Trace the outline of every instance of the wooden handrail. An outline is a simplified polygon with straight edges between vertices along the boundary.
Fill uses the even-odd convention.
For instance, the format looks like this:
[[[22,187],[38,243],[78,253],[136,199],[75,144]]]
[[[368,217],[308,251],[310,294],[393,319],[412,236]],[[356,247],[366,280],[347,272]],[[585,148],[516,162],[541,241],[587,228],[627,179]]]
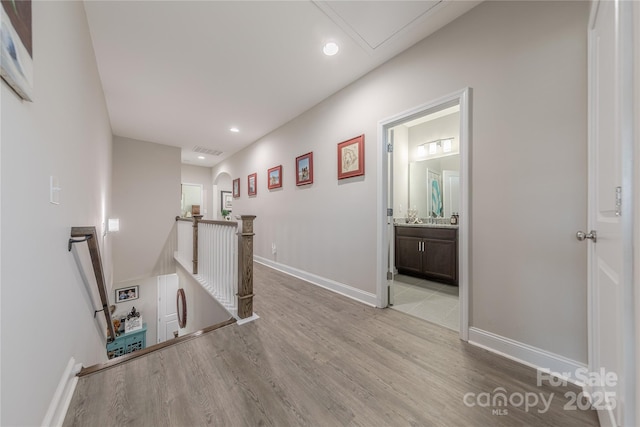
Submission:
[[[237,221],[231,221],[223,220],[225,221],[213,220],[209,220],[199,219],[198,222],[203,224],[207,224],[227,226],[236,227],[238,223]],[[193,217],[184,217],[176,216],[176,221],[193,222]]]
[[[108,300],[103,270],[98,243],[96,228],[91,225],[86,227],[72,227],[71,232],[71,239],[69,239],[69,251],[71,251],[72,244],[85,241],[87,242],[96,281],[102,305],[102,310],[105,316],[109,333],[108,342],[114,341],[116,335],[109,308]],[[75,240],[72,238],[84,238],[81,240]],[[96,310],[94,316],[100,310]]]
[[[227,226],[236,227],[238,223],[237,221],[231,221],[223,220],[225,221],[199,219],[198,222],[203,224],[207,224]],[[194,217],[183,217],[177,216],[175,221],[181,221],[193,223]]]

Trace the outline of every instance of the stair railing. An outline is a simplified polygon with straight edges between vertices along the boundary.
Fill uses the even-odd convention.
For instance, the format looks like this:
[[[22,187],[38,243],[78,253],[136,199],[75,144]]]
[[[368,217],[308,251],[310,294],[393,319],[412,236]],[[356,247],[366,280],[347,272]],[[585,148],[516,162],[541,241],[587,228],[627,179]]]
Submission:
[[[202,220],[202,215],[196,215],[191,218],[176,217],[178,237],[178,250],[173,256],[210,294],[238,319],[244,319],[253,316],[253,222],[256,217],[252,215],[236,217],[241,221],[218,221]]]
[[[98,312],[102,311],[104,314],[109,334],[107,338],[107,342],[113,341],[115,336],[115,331],[110,312],[106,287],[100,253],[98,243],[96,228],[92,226],[85,227],[72,227],[71,232],[71,237],[68,242],[68,250],[71,251],[73,243],[87,242],[94,273],[102,306],[102,310],[94,310],[94,319]]]

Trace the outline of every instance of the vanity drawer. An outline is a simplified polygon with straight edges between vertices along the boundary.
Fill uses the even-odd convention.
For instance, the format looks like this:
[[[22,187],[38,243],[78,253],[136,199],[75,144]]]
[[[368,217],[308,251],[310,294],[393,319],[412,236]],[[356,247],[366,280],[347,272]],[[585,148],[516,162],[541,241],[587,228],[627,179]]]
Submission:
[[[456,229],[447,228],[419,227],[396,226],[395,228],[397,236],[413,237],[448,240],[457,240],[457,236],[458,230]]]

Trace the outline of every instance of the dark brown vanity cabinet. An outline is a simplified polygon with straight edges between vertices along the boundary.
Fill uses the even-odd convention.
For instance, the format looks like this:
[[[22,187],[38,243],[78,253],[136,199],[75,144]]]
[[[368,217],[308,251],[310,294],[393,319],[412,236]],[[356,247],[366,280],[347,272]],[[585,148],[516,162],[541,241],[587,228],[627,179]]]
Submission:
[[[399,273],[426,278],[431,280],[458,285],[458,228],[442,228],[395,226],[395,264]]]

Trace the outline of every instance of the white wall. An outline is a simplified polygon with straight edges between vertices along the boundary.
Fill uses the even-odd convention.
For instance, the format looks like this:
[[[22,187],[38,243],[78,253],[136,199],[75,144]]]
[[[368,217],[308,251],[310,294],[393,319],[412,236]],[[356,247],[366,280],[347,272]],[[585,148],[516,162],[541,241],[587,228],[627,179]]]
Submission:
[[[147,323],[146,344],[148,346],[155,344],[157,340],[157,301],[158,297],[157,288],[157,276],[142,279],[119,283],[115,285],[113,290],[109,293],[110,304],[115,304],[116,310],[113,315],[114,319],[121,315],[126,316],[134,306],[140,313],[143,318],[143,323]],[[128,287],[139,285],[139,298],[131,301],[117,302],[115,298],[115,289]]]
[[[176,272],[173,266],[173,251],[176,245],[175,238],[175,217],[180,215],[181,177],[181,159],[180,148],[114,136],[113,143],[113,215],[120,219],[120,231],[111,235],[113,240],[114,268],[114,282],[118,283]]]
[[[109,214],[111,163],[111,130],[82,2],[33,2],[32,9],[35,84],[33,103],[21,102],[3,81],[1,85],[2,195],[2,277],[1,335],[2,339],[1,396],[2,417],[0,422],[2,426],[40,425],[64,370],[71,357],[88,366],[106,360],[105,342],[98,332],[91,305],[73,255],[66,250],[71,227],[93,225],[102,233],[102,224]],[[49,175],[57,175],[61,188],[60,205],[49,204]],[[99,240],[105,268],[110,272],[109,239]]]
[[[213,190],[212,185],[213,185],[212,176],[211,177],[212,170],[210,167],[206,167],[181,164],[181,182],[191,184],[201,184],[203,187],[203,200],[200,213],[204,215],[203,219],[214,219],[214,204],[218,196],[212,194]]]
[[[372,293],[376,291],[377,175],[377,122],[467,87],[473,88],[471,155],[471,242],[470,325],[583,363],[586,359],[586,248],[573,238],[577,225],[586,223],[586,31],[588,11],[587,2],[486,2],[328,99],[214,168],[214,174],[224,170],[244,184],[241,198],[234,201],[234,214],[256,214],[255,254]],[[336,143],[364,133],[366,142],[366,176],[341,182],[336,179]],[[295,187],[294,157],[314,151],[314,185]],[[283,190],[274,192],[266,190],[266,169],[283,163]],[[246,176],[258,171],[258,195],[253,198],[246,198]],[[277,256],[271,254],[272,241],[277,244]],[[501,162],[495,162],[495,154],[500,153]]]

